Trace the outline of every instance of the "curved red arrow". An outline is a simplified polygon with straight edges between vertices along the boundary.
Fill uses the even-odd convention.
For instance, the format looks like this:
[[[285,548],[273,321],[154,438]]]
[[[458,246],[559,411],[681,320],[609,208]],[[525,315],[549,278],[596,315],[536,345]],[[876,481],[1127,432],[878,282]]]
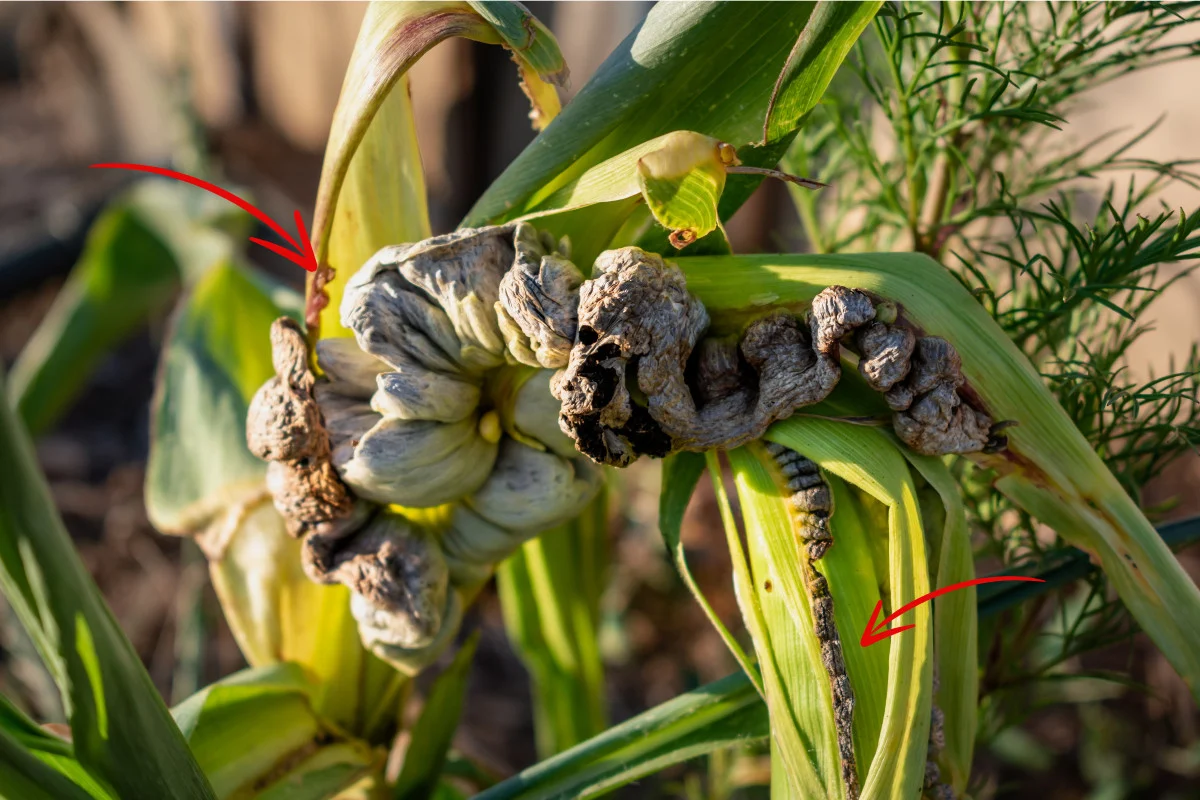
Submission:
[[[1044,582],[1043,579],[1024,576],[992,576],[965,581],[942,588],[909,602],[877,624],[878,617],[882,610],[882,601],[878,601],[860,641],[861,647],[866,647],[906,630],[913,628],[913,624],[887,629],[886,626],[900,616],[922,604],[939,596],[973,585],[996,582],[1013,581]]]
[[[179,180],[202,188],[238,206],[258,219],[295,248],[294,252],[277,244],[253,237],[249,237],[251,242],[258,244],[312,272],[317,270],[318,263],[299,210],[295,210],[295,220],[299,234],[301,245],[280,225],[259,209],[243,199],[216,185],[192,176],[168,169],[146,165],[123,163],[100,163],[91,165],[94,168],[122,169],[145,172]]]

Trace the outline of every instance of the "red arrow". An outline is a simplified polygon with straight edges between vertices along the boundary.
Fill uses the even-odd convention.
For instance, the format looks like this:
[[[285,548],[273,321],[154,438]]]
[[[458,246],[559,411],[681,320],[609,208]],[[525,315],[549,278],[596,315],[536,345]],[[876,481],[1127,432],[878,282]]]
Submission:
[[[295,221],[303,247],[280,225],[262,211],[243,199],[220,187],[195,177],[168,169],[146,165],[123,163],[102,163],[90,165],[94,168],[105,168],[122,169],[145,172],[175,179],[197,186],[219,196],[243,209],[258,219],[290,244],[295,250],[294,252],[274,243],[250,236],[250,242],[258,244],[312,272],[317,271],[318,263],[299,210],[295,211]]]
[[[1024,576],[993,576],[965,581],[948,586],[927,594],[910,602],[888,616],[881,622],[876,624],[882,609],[882,601],[878,601],[860,641],[861,647],[867,647],[901,632],[913,628],[912,624],[890,629],[885,627],[900,616],[922,604],[939,596],[973,585],[996,582],[1013,581],[1044,582],[1043,579]]]

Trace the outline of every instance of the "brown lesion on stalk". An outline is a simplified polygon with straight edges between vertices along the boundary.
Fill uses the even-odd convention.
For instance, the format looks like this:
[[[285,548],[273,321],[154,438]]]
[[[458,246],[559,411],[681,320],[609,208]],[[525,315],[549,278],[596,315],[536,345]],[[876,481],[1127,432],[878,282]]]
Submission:
[[[814,567],[833,544],[829,523],[833,508],[831,492],[816,463],[785,446],[769,441],[765,446],[777,469],[776,478],[786,499],[789,515],[797,540],[799,555],[798,562],[811,609],[814,629],[819,645],[821,662],[829,682],[842,778],[846,788],[846,800],[857,800],[860,792],[853,738],[854,693],[848,674],[834,612],[834,602],[826,578]]]

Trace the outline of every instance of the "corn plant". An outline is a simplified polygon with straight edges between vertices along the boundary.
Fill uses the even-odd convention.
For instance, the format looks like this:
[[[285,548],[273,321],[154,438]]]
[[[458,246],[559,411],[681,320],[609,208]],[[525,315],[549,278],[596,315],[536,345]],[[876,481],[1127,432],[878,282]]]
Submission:
[[[1056,183],[1015,190],[991,164],[1015,153],[972,128],[997,120],[1040,125],[1059,118],[1013,84],[1037,65],[1006,63],[1010,10],[896,9],[877,3],[664,3],[656,7],[565,108],[558,99],[568,69],[550,32],[517,3],[372,3],[367,12],[333,121],[311,228],[319,264],[303,299],[242,264],[229,229],[194,211],[189,229],[134,225],[158,262],[196,252],[162,355],[145,497],[155,526],[199,544],[231,628],[250,666],[167,710],[71,549],[14,413],[4,408],[0,458],[18,469],[17,481],[0,482],[2,586],[62,691],[72,736],[53,736],[6,703],[0,793],[23,797],[458,797],[464,780],[488,798],[592,797],[687,759],[755,744],[770,751],[772,797],[967,797],[979,724],[979,621],[1022,597],[960,590],[909,610],[875,646],[862,632],[916,598],[975,578],[971,526],[998,531],[1005,510],[1051,527],[1071,549],[1035,566],[1051,587],[1089,572],[1090,557],[1130,614],[1199,697],[1200,645],[1192,630],[1200,595],[1164,542],[1195,538],[1194,523],[1158,534],[1129,493],[1131,473],[1112,464],[1062,380],[1042,374],[1073,333],[1098,327],[1094,303],[1113,310],[1159,262],[1184,260],[1197,246],[1195,214],[1126,229],[1135,199],[1106,233],[1080,234],[1065,211],[1036,216],[1019,202]],[[642,458],[662,460],[660,525],[668,553],[741,667],[739,673],[608,728],[597,634],[609,506],[621,498],[611,474]],[[406,73],[425,51],[452,35],[510,49],[540,133],[449,234],[431,232]],[[501,783],[452,763],[449,752],[476,640],[461,631],[465,610],[494,574],[511,638],[531,670],[541,763]],[[88,341],[97,308],[113,303],[82,280],[18,369],[17,404],[29,425],[46,427],[104,341]],[[744,631],[729,631],[691,577],[680,536],[683,511],[705,473],[717,491]],[[734,255],[723,225],[765,179],[789,183],[814,254]],[[1049,218],[1073,234],[1038,260],[973,231],[976,222]],[[1080,6],[1055,34],[1099,46],[1122,19],[1141,20],[1147,43],[1167,22],[1140,6],[1098,21]],[[410,730],[398,771],[386,767],[416,675],[446,663]],[[871,101],[886,109],[902,144],[896,164],[872,149],[858,115]],[[1159,390],[1161,424],[1195,438],[1177,387]],[[998,263],[1009,267],[1015,300],[987,284]],[[847,233],[844,212],[862,204],[868,223]],[[1047,285],[1082,282],[1060,305]],[[1069,97],[1082,73],[1047,81]],[[978,86],[965,72],[979,63],[996,86]],[[898,84],[894,95],[878,81],[881,61]],[[839,70],[848,57],[868,99]],[[111,260],[96,256],[84,268],[102,276]],[[60,386],[61,364],[81,365]],[[189,234],[216,245],[186,249]]]

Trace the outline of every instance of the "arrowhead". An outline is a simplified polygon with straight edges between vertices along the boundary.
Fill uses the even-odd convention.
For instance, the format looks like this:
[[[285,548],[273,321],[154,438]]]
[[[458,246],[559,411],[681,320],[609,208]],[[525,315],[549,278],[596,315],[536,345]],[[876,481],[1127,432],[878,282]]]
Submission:
[[[888,638],[903,631],[914,628],[913,624],[890,629],[886,627],[897,615],[890,615],[881,622],[876,623],[883,607],[882,602],[877,600],[877,604],[860,639],[860,645],[864,648]]]
[[[309,272],[316,272],[319,264],[300,213],[298,209],[294,214],[299,236],[300,244],[284,234],[286,239],[297,249],[293,251],[268,241],[254,237],[250,237],[250,241],[262,246],[302,267]],[[278,231],[282,232],[282,228],[276,227]]]

